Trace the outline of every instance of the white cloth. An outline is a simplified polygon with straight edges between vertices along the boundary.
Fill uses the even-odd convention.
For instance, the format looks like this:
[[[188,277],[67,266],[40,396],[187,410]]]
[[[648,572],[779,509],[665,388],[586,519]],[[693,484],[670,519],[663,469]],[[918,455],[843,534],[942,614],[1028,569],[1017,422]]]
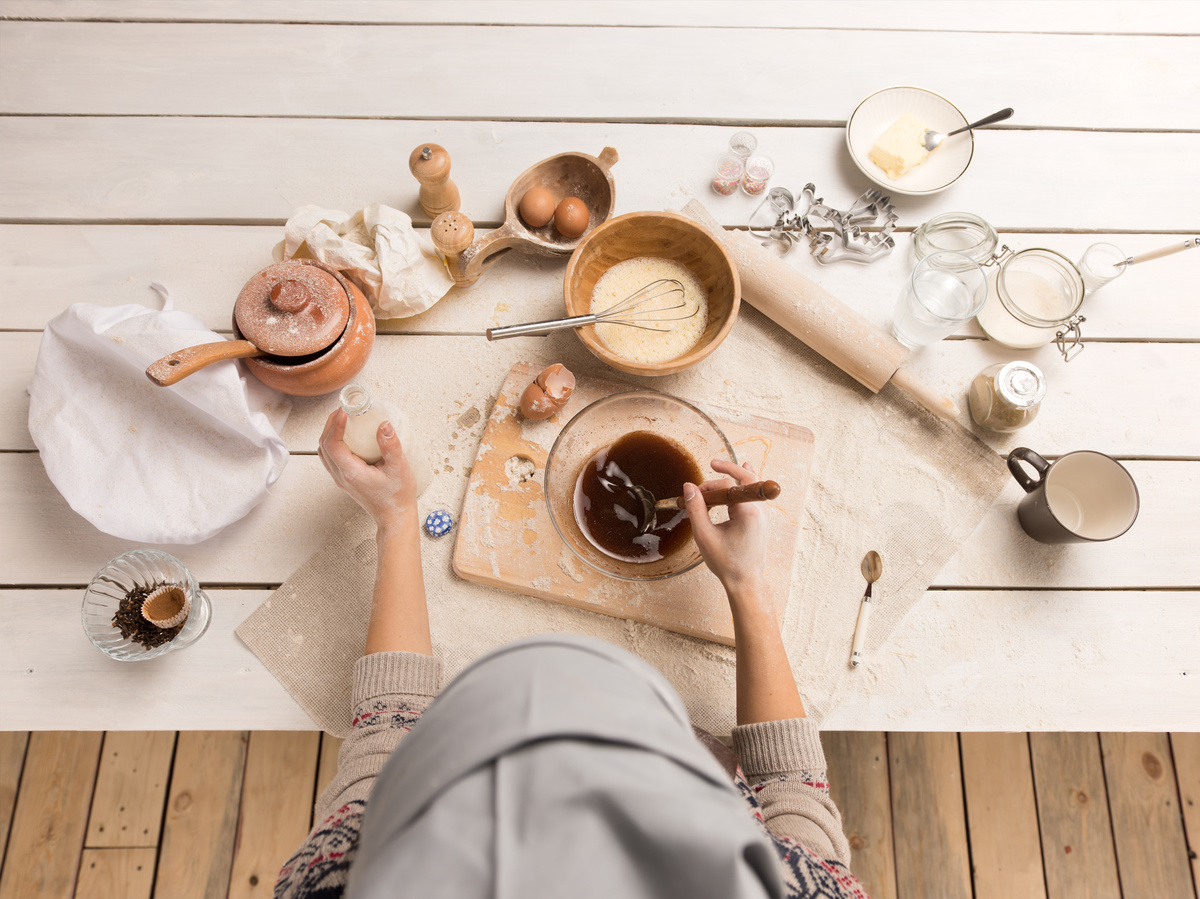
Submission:
[[[275,247],[275,259],[314,258],[338,270],[363,290],[378,318],[404,318],[426,311],[454,286],[427,233],[417,234],[408,215],[387,205],[375,204],[351,214],[310,205],[297,209],[285,225],[285,240]]]
[[[140,543],[198,543],[245,515],[265,497],[287,462],[288,452],[278,433],[291,409],[291,399],[249,376],[232,360],[212,365],[170,387],[155,386],[144,373],[148,364],[185,347],[224,339],[191,314],[170,310],[169,298],[162,312],[138,305],[107,307],[77,302],[51,321],[43,334],[30,393],[29,429],[51,481],[75,511],[104,533]]]

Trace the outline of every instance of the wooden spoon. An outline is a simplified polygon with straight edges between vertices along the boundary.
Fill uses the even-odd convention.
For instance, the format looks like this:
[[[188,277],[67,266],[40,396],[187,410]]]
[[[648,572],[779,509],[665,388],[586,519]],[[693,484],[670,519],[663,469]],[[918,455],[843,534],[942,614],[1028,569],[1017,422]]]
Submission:
[[[742,485],[705,491],[700,494],[708,507],[772,500],[780,495],[781,487],[777,482],[768,480]],[[628,488],[640,502],[642,507],[640,534],[648,533],[657,526],[657,512],[680,510],[686,508],[683,497],[675,497],[656,501],[652,493],[645,488],[638,485],[628,485]]]

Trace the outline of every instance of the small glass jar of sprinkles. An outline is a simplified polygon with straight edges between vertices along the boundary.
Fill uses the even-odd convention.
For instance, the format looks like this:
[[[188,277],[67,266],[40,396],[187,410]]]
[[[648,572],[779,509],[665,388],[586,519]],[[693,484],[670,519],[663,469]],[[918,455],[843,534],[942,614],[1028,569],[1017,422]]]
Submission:
[[[731,195],[736,191],[741,181],[743,173],[743,161],[739,156],[732,154],[725,154],[719,158],[713,183],[714,191],[722,195]]]
[[[755,196],[761,194],[766,188],[768,182],[774,171],[774,164],[770,157],[759,155],[750,157],[746,162],[745,171],[742,181],[742,190],[748,195]]]

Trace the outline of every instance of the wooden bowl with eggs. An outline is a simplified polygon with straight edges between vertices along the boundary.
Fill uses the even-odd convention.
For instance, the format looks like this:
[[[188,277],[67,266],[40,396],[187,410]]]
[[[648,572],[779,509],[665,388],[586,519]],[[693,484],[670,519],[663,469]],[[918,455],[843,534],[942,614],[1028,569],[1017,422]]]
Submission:
[[[618,352],[598,335],[597,326],[634,334],[639,341],[657,340],[658,332],[617,325],[586,326],[575,330],[584,344],[595,356],[616,369],[633,375],[662,376],[685,370],[709,356],[727,336],[736,319],[740,303],[740,284],[736,268],[725,248],[706,229],[676,212],[633,212],[610,219],[586,234],[569,260],[564,280],[564,298],[568,316],[589,315],[600,278],[616,265],[634,260],[666,260],[684,267],[707,291],[707,319],[695,344],[673,358],[660,361],[643,361]],[[667,323],[673,329],[677,322]]]
[[[446,257],[455,284],[466,286],[475,283],[489,266],[510,250],[549,257],[566,257],[576,249],[582,236],[610,218],[615,204],[615,184],[610,170],[620,158],[615,148],[605,147],[596,158],[580,152],[562,153],[542,160],[526,170],[512,182],[504,200],[505,220],[501,227],[472,242],[467,248]],[[523,198],[534,187],[546,191],[556,204],[570,196],[582,202],[574,211],[579,219],[570,237],[558,230],[553,217],[535,227],[524,220],[519,212]],[[436,245],[438,224],[435,220],[434,227]]]

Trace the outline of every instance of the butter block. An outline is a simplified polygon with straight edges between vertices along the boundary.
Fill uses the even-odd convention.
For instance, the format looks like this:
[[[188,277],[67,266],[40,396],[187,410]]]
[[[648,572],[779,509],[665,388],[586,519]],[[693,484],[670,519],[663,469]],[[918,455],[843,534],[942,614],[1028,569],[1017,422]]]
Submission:
[[[913,168],[923,163],[930,154],[924,147],[924,133],[929,127],[912,113],[906,113],[894,122],[879,138],[869,154],[869,159],[886,172],[889,178],[895,180]]]

